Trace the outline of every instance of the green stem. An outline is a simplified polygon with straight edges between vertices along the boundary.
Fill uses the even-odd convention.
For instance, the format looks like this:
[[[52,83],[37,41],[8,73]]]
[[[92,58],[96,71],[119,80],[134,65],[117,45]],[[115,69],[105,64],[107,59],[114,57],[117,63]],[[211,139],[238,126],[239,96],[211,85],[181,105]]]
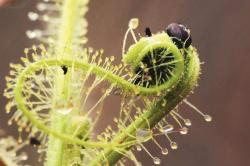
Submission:
[[[67,57],[71,58],[72,54],[73,43],[74,33],[75,32],[74,30],[77,24],[78,24],[77,20],[78,22],[77,16],[78,18],[78,12],[81,12],[77,10],[79,6],[79,4],[81,0],[64,0],[62,9],[61,18],[61,24],[60,24],[57,36],[58,37],[57,42],[56,48],[57,54],[59,57],[57,58],[67,58]]]
[[[47,161],[46,165],[49,166],[61,166],[63,153],[63,148],[64,144],[63,141],[62,141],[56,137],[52,136],[49,136],[48,148],[47,153]],[[64,117],[56,112],[54,111],[52,111],[51,116],[51,121],[54,123],[51,123],[51,128],[54,130],[62,132],[64,131],[66,118],[64,115]]]
[[[61,24],[60,24],[57,36],[56,54],[58,59],[65,58],[70,58],[72,54],[73,39],[75,31],[74,30],[77,23],[77,9],[81,0],[64,0],[61,13]],[[47,154],[47,161],[46,166],[62,166],[62,162],[65,166],[71,164],[65,159],[68,159],[62,156],[67,156],[66,146],[65,142],[61,139],[52,135],[49,135],[48,147]],[[66,103],[70,93],[68,89],[68,84],[70,81],[71,76],[69,71],[65,77],[59,69],[56,73],[56,77],[54,83],[55,87],[54,89],[53,108],[56,108],[56,103],[61,100],[64,100]],[[61,116],[56,112],[56,109],[52,109],[50,114],[51,122],[51,127],[50,125],[51,130],[57,131],[59,133],[65,133],[65,127],[68,122],[69,117]]]
[[[184,76],[175,89],[161,98],[156,102],[152,104],[150,108],[141,115],[131,124],[125,129],[119,132],[116,137],[112,141],[113,143],[117,142],[124,143],[128,142],[135,141],[136,129],[148,127],[148,122],[151,129],[165,116],[181,102],[193,89],[196,86],[199,75],[200,67],[198,56],[194,50],[190,50],[190,55],[189,53],[186,59],[185,70]],[[90,163],[90,166],[109,165],[114,165],[123,156],[111,147],[109,148],[104,148],[103,153],[100,153],[92,163]],[[132,147],[131,146],[125,149],[128,150]],[[169,102],[164,106],[165,101]],[[135,137],[131,137],[131,135],[134,136]],[[144,120],[147,119],[147,121]]]

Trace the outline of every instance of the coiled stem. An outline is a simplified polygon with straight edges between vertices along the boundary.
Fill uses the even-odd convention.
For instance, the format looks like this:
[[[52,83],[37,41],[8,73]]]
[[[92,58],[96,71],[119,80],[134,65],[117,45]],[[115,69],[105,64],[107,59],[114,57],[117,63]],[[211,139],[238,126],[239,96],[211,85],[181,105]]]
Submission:
[[[113,140],[112,142],[132,142],[136,140],[130,136],[136,134],[136,128],[144,128],[148,126],[153,127],[165,116],[178,105],[181,101],[187,97],[187,96],[193,89],[196,86],[200,71],[200,64],[198,56],[196,50],[193,48],[189,48],[187,56],[185,62],[185,71],[183,77],[176,87],[164,96],[159,99],[159,100],[152,104],[150,108],[141,115],[130,125],[125,129],[119,132]],[[97,166],[101,164],[103,165],[107,164],[110,165],[114,165],[122,156],[122,154],[117,152],[111,147],[105,148],[103,154],[99,155],[96,160],[91,163],[90,166]],[[163,104],[166,100],[167,102],[166,106]],[[131,146],[126,148],[127,151]]]
[[[129,126],[125,130],[118,133],[114,140],[109,143],[86,141],[71,137],[64,133],[60,133],[52,128],[49,128],[44,125],[43,122],[34,117],[36,117],[25,105],[24,97],[22,94],[22,90],[26,80],[27,76],[41,69],[50,66],[56,66],[60,67],[63,65],[69,68],[73,66],[76,68],[87,71],[91,68],[92,73],[97,75],[101,77],[105,77],[106,80],[117,86],[130,92],[143,95],[156,93],[160,91],[167,90],[169,87],[164,87],[167,89],[159,89],[159,87],[152,87],[147,88],[138,86],[131,83],[116,75],[111,72],[104,69],[98,66],[92,64],[75,61],[67,60],[47,59],[41,60],[30,65],[22,71],[18,77],[14,93],[15,93],[15,101],[17,101],[17,106],[30,121],[34,125],[39,129],[48,134],[50,134],[60,139],[69,143],[82,145],[86,147],[100,147],[105,148],[104,152],[106,157],[109,158],[111,156],[109,161],[111,164],[118,160],[122,156],[118,153],[113,152],[113,148],[126,147],[127,149],[127,144],[133,139],[129,135],[135,135],[136,128],[142,128],[147,126],[149,121],[150,127],[152,127],[160,121],[162,117],[163,117],[177,105],[187,96],[196,84],[198,78],[199,70],[199,61],[198,56],[194,48],[190,48],[186,57],[185,64],[185,71],[180,81],[177,80],[177,85],[168,92],[165,96],[161,98],[156,102],[152,104],[150,108],[139,117]],[[103,154],[96,162],[98,163],[103,158]],[[167,105],[165,106],[161,103],[167,101]],[[116,156],[118,157],[111,157]]]

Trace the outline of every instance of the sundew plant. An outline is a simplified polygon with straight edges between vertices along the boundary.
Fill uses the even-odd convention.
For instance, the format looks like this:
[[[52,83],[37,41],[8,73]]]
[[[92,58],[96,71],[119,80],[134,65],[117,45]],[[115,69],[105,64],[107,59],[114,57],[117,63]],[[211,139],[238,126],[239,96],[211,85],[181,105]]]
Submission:
[[[37,11],[28,13],[28,18],[32,21],[44,21],[47,27],[42,29],[27,30],[26,34],[29,39],[34,39],[42,43],[25,49],[20,64],[10,64],[11,69],[9,74],[6,78],[7,84],[4,94],[8,99],[6,106],[7,113],[14,112],[8,123],[16,122],[18,126],[19,137],[17,142],[9,137],[0,139],[0,160],[3,165],[9,166],[22,165],[22,161],[28,158],[23,154],[18,152],[22,146],[29,144],[35,145],[45,166],[90,166],[125,165],[128,160],[132,161],[136,166],[145,165],[136,159],[135,151],[145,151],[152,160],[151,166],[161,164],[160,155],[167,155],[170,151],[178,149],[178,145],[173,138],[177,134],[188,134],[188,128],[192,125],[191,120],[183,116],[178,107],[182,102],[199,114],[209,123],[212,119],[209,115],[203,113],[186,99],[196,86],[200,73],[200,63],[197,51],[192,44],[191,33],[189,29],[180,24],[172,23],[163,31],[152,33],[150,28],[146,28],[144,36],[138,35],[135,30],[139,25],[138,18],[132,18],[128,24],[128,29],[125,33],[122,55],[122,62],[117,65],[113,64],[115,56],[106,56],[103,50],[95,50],[91,48],[86,48],[87,21],[85,17],[88,7],[89,0],[44,0],[37,3]],[[104,109],[105,100],[114,94],[120,101],[118,110],[108,110],[118,112],[118,116],[113,118],[115,125],[107,125],[104,130],[98,133],[96,127],[100,121],[101,115]],[[144,144],[149,141],[154,143],[154,147],[159,153],[154,154]],[[93,103],[92,94],[98,92],[99,97]],[[158,137],[164,137],[166,142],[161,144]],[[131,37],[135,43],[126,42]]]

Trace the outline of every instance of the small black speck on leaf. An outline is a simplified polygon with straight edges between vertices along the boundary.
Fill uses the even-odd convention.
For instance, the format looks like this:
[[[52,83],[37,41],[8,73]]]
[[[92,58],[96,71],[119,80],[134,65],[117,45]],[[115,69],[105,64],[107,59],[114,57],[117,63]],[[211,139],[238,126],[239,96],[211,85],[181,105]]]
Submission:
[[[30,137],[29,142],[30,144],[35,146],[39,146],[41,143],[38,139],[34,137]]]
[[[152,35],[151,31],[149,27],[147,27],[146,26],[145,31],[146,36],[151,37]]]
[[[64,75],[67,74],[68,70],[68,68],[64,65],[62,66],[61,67],[63,71]]]

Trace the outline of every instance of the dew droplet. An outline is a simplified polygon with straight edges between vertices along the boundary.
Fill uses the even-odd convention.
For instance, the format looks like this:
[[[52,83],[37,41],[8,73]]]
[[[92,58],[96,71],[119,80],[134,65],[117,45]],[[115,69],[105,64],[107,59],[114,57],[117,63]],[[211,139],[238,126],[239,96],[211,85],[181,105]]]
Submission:
[[[138,18],[134,18],[130,20],[129,23],[129,28],[134,29],[136,29],[139,25],[139,19]]]
[[[39,17],[39,15],[37,13],[33,12],[29,12],[28,14],[28,18],[32,21],[36,21]]]
[[[163,155],[167,155],[168,153],[168,149],[167,148],[163,148],[161,152]]]
[[[140,142],[145,142],[152,138],[152,134],[151,130],[147,129],[138,129],[136,132],[136,139]]]
[[[136,149],[137,151],[141,151],[142,149],[143,148],[139,145],[136,145]]]
[[[164,133],[165,134],[169,133],[170,132],[174,129],[173,125],[169,124],[167,125],[166,125],[161,128],[160,127],[160,132]]]
[[[22,152],[19,156],[21,160],[27,160],[28,158],[27,154],[23,153]]]
[[[211,122],[212,121],[212,117],[209,115],[204,115],[204,118],[206,122]]]
[[[153,161],[155,165],[159,165],[161,162],[161,161],[158,157],[154,157],[153,160]]]
[[[118,119],[116,118],[114,118],[113,121],[117,123],[118,123]]]
[[[88,51],[90,52],[88,53],[93,53],[94,49],[91,47],[89,47]],[[108,56],[107,58],[106,56],[105,61],[108,60]]]
[[[176,150],[178,148],[178,144],[176,142],[172,142],[170,143],[171,149]]]
[[[189,119],[185,119],[184,122],[186,126],[191,126],[192,124],[191,120]]]
[[[6,123],[8,123],[8,125],[12,125],[12,120],[10,120]]]
[[[180,134],[184,135],[188,133],[188,128],[186,127],[182,127],[180,131]]]
[[[34,39],[36,36],[35,32],[31,31],[32,30],[28,30],[27,29],[26,34],[29,39]]]
[[[38,3],[37,5],[37,9],[40,11],[42,11],[46,10],[46,4],[42,3]]]

